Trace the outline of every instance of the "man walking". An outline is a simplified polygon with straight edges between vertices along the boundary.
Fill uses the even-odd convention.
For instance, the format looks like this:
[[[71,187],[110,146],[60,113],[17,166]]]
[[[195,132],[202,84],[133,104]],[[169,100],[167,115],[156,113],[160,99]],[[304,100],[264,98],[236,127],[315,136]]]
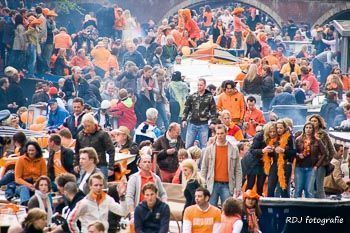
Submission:
[[[200,142],[200,147],[204,148],[207,142],[208,138],[209,128],[208,124],[209,120],[215,121],[216,117],[216,107],[214,99],[212,93],[206,89],[206,80],[202,78],[198,78],[197,90],[198,91],[188,97],[185,103],[185,107],[182,120],[182,126],[187,127],[186,140],[186,149],[192,146],[198,134]],[[189,121],[188,126],[187,125],[187,121]]]
[[[219,198],[222,203],[228,198],[234,194],[234,189],[237,197],[239,196],[242,184],[242,173],[240,161],[238,156],[239,152],[237,147],[226,140],[227,129],[224,125],[220,124],[215,127],[216,137],[216,142],[206,148],[203,159],[201,169],[201,175],[206,181],[208,189],[212,195],[210,199],[210,204],[217,206]]]

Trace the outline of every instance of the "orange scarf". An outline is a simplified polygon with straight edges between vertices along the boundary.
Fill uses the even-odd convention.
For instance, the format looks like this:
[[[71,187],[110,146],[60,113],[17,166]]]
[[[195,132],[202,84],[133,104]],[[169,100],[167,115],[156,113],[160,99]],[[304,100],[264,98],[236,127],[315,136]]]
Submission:
[[[280,153],[278,154],[277,163],[277,171],[278,179],[280,186],[284,191],[287,187],[285,176],[284,165],[285,164],[284,157],[284,153]],[[267,154],[269,153],[264,153],[263,155],[264,169],[265,174],[268,175],[269,173],[270,168],[271,164],[271,157]],[[278,146],[285,150],[288,144],[288,140],[290,136],[290,132],[285,132],[279,139],[280,145]],[[273,146],[274,144],[277,140],[277,138],[273,138],[275,139],[270,139],[268,143],[269,146]]]
[[[106,198],[107,194],[104,192],[103,192],[100,194],[95,194],[94,192],[90,191],[90,198],[98,204],[98,207]]]

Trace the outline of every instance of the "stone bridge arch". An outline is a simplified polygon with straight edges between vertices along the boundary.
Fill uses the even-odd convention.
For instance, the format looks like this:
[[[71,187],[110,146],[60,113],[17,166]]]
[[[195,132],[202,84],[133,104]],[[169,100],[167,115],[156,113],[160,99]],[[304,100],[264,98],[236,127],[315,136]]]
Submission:
[[[282,17],[278,14],[277,14],[275,10],[260,1],[256,0],[238,0],[237,3],[242,3],[256,8],[262,11],[271,17],[271,18],[280,28],[282,25],[283,20]],[[179,9],[193,7],[199,5],[214,3],[227,3],[227,1],[217,0],[186,0],[172,7],[162,18],[166,18],[170,16],[176,14]]]
[[[332,8],[326,12],[320,17],[315,21],[314,25],[318,24],[321,25],[327,22],[332,18],[337,15],[339,15],[345,12],[349,12],[350,15],[350,2],[345,2],[341,5],[337,5],[337,6]]]

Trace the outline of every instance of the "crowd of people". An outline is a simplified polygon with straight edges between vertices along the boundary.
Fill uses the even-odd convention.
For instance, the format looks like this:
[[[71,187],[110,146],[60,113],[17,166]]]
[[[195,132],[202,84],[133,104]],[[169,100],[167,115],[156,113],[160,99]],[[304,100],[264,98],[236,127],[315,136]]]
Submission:
[[[175,15],[163,20],[159,26],[150,21],[141,26],[131,15],[129,10],[114,6],[114,38],[99,38],[99,23],[92,13],[86,15],[81,30],[70,34],[64,26],[57,28],[55,20],[57,13],[41,4],[30,10],[1,8],[0,32],[1,58],[4,75],[0,80],[0,110],[9,110],[12,114],[1,124],[18,129],[28,129],[48,133],[48,142],[27,137],[22,131],[13,135],[11,145],[2,137],[3,157],[15,154],[18,158],[14,169],[8,170],[0,180],[9,201],[18,196],[20,205],[28,206],[29,212],[21,226],[13,227],[12,232],[115,232],[121,228],[120,218],[129,214],[131,228],[136,232],[168,232],[171,215],[165,183],[181,184],[185,199],[182,232],[259,232],[260,197],[326,198],[331,195],[339,196],[350,191],[349,184],[343,178],[342,158],[349,159],[348,148],[340,144],[333,144],[328,133],[329,128],[350,131],[350,79],[338,66],[339,55],[335,49],[336,34],[333,25],[316,26],[311,29],[305,24],[297,25],[291,19],[280,29],[265,15],[255,8],[238,6],[211,9],[208,5],[197,10],[182,9]],[[196,91],[192,94],[186,79],[179,71],[174,71],[174,63],[180,64],[190,48],[194,50],[207,43],[213,43],[223,48],[242,50],[249,63],[240,65],[241,73],[217,87],[198,77]],[[280,117],[271,111],[275,105],[307,105],[324,93],[325,99],[319,114],[310,115],[299,131],[293,126],[293,119]],[[21,79],[39,77],[43,74],[60,78],[57,84],[43,80],[38,81],[31,99],[24,95]],[[29,122],[28,108],[30,104],[47,104],[47,117],[39,116]],[[288,51],[284,41],[310,41],[316,47],[313,54],[305,45],[301,51]],[[124,168],[116,165],[115,159],[117,154],[131,154],[137,157]],[[52,193],[59,193],[63,198],[53,200]],[[43,148],[49,152],[47,162],[43,154]]]

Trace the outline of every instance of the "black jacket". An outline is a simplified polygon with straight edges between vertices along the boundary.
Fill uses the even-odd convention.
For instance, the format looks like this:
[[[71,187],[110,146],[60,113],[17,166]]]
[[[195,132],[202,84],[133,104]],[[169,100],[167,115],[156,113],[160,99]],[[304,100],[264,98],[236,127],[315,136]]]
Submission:
[[[105,125],[104,123],[103,128],[107,129],[111,129],[112,128],[111,119],[110,115],[107,112],[105,115]],[[94,115],[95,118],[100,125],[100,113],[101,109],[99,109]]]
[[[261,85],[261,97],[264,98],[273,98],[275,94],[275,88],[274,79],[273,77],[269,75],[270,76],[263,77]]]
[[[196,180],[189,180],[187,183],[186,187],[184,191],[184,195],[186,200],[184,208],[184,210],[189,206],[196,204],[195,201],[195,193],[196,189],[200,187],[200,185],[198,181]]]
[[[157,201],[153,209],[149,209],[146,202],[140,203],[135,209],[134,215],[135,231],[137,233],[167,233],[169,229],[170,215],[170,210],[169,206],[165,203],[157,199]]]
[[[72,114],[66,118],[63,124],[63,126],[69,129],[71,133],[73,138],[76,139],[78,134],[83,128],[81,124],[82,117],[83,117],[85,113],[78,116],[77,125],[76,127],[75,124],[75,118],[74,114]]]
[[[94,147],[98,155],[99,161],[98,167],[99,166],[108,166],[110,170],[114,170],[114,166],[115,148],[111,139],[108,133],[99,128],[95,133],[91,134],[87,134],[83,131],[79,132],[77,137],[75,151],[76,152],[75,165],[78,165],[79,159],[79,151],[81,148],[90,147]],[[106,157],[106,153],[109,154],[109,162],[107,162]]]
[[[9,81],[10,81],[10,85],[8,90],[7,91],[8,95],[8,99],[10,103],[16,102],[16,103],[19,107],[26,106],[26,100],[23,93],[24,93],[23,89],[20,85],[20,84],[14,81],[10,78]]]
[[[73,169],[74,153],[71,149],[63,147],[61,147],[61,163],[65,170],[69,173],[73,173]],[[47,172],[49,177],[51,180],[55,180],[54,161],[54,156],[55,152],[54,151],[50,151],[47,166],[48,172]]]
[[[184,148],[185,148],[185,145],[180,136],[178,136],[177,141],[176,148],[175,146],[176,151],[174,154],[168,155],[167,152],[168,149],[171,149],[170,145],[165,132],[165,134],[156,140],[153,145],[154,150],[159,152],[157,156],[157,165],[158,163],[160,169],[163,170],[170,172],[176,172],[178,165],[179,161],[178,163],[177,153],[179,149]]]
[[[7,91],[0,87],[0,110],[3,110],[8,109],[8,104],[9,104]]]
[[[74,209],[78,202],[82,200],[85,196],[85,194],[79,190],[78,192],[71,201],[68,201],[68,211],[67,209],[68,216],[70,212]],[[67,221],[65,221],[61,226],[63,230],[63,232],[68,232],[66,233],[70,232],[69,229]],[[78,225],[79,227],[79,223],[78,221]]]

